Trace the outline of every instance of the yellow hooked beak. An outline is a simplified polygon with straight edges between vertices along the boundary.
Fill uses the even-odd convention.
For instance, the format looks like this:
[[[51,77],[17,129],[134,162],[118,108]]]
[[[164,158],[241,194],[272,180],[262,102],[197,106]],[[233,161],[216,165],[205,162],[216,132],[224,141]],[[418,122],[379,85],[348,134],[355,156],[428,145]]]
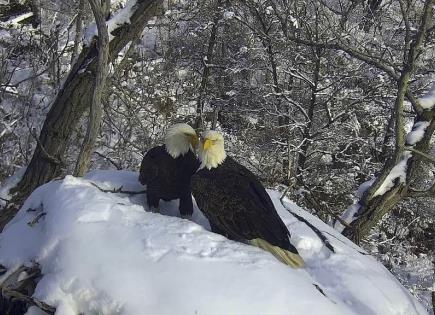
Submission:
[[[189,141],[193,148],[196,148],[199,143],[199,140],[197,135],[193,135],[189,134],[188,137],[189,135]]]
[[[208,150],[212,145],[212,140],[208,139],[205,139],[203,143],[203,150]]]

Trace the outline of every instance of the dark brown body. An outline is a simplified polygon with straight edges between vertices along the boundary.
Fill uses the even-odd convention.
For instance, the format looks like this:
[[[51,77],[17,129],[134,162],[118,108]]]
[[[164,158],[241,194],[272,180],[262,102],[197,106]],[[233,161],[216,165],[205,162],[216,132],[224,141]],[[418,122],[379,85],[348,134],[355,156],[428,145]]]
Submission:
[[[198,168],[200,164],[195,155],[189,150],[186,154],[174,159],[171,155],[168,154],[164,146],[158,146],[149,150],[142,160],[140,171],[139,180],[143,185],[147,185],[147,198],[148,206],[152,208],[158,208],[160,199],[167,201],[175,199],[180,199],[180,207],[179,205],[180,214],[184,216],[193,214],[193,207],[191,194],[190,181],[191,177]]]
[[[278,214],[266,190],[253,173],[228,156],[223,163],[217,167],[210,170],[203,168],[193,175],[191,182],[193,195],[199,207],[204,213],[210,222],[213,231],[231,239],[244,242],[259,238],[265,240],[271,244],[297,254],[296,248],[290,244],[288,231]]]

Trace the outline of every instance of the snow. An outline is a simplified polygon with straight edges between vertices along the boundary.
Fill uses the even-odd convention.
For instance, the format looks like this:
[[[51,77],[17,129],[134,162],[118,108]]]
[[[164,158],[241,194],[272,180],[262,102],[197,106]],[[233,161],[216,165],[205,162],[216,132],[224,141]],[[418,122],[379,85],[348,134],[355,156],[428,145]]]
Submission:
[[[225,11],[223,14],[223,18],[226,19],[232,19],[234,17],[235,13],[231,11]]]
[[[9,84],[11,85],[15,85],[23,81],[27,80],[33,76],[33,70],[30,68],[22,69],[18,68],[14,71]]]
[[[176,73],[178,79],[183,80],[185,80],[188,74],[188,71],[184,69],[179,69]]]
[[[400,183],[404,183],[406,179],[407,162],[412,155],[410,151],[405,151],[403,154],[402,158],[392,169],[381,185],[378,189],[374,194],[373,197],[379,196],[390,190],[394,185],[394,181],[398,179]]]
[[[240,46],[239,52],[240,54],[244,54],[248,52],[248,48],[246,46],[242,46],[241,48]]]
[[[355,220],[358,216],[358,213],[361,207],[361,206],[358,202],[349,206],[344,212],[341,216],[341,219],[345,221],[345,222],[349,224]],[[337,231],[341,233],[344,230],[345,226],[338,221],[334,223],[334,227]]]
[[[402,156],[401,160],[394,166],[386,178],[378,189],[374,194],[373,197],[379,196],[390,190],[394,185],[394,181],[397,180],[403,184],[406,180],[407,163],[412,154],[410,151],[405,151]],[[418,121],[412,125],[412,130],[406,135],[406,144],[412,146],[413,146],[423,139],[426,129],[431,123],[427,121]],[[421,98],[419,98],[420,105],[424,108],[429,109],[433,107],[435,103],[435,83],[429,92]],[[349,207],[342,215],[341,217],[345,222],[350,223],[356,218],[361,205],[357,202]],[[375,179],[373,179],[364,183],[358,189],[357,195],[360,199],[363,197],[363,193],[374,183]],[[343,231],[344,227],[341,223],[337,222],[334,226],[339,232]]]
[[[177,201],[160,203],[165,215],[144,211],[145,195],[129,195],[100,192],[91,182],[106,190],[122,186],[124,190],[139,191],[144,189],[137,181],[137,173],[125,171],[95,171],[82,178],[68,176],[61,180],[53,181],[36,189],[0,236],[0,263],[12,270],[23,264],[38,263],[43,275],[35,290],[34,297],[56,307],[56,315],[89,314],[134,314],[173,315],[202,314],[206,315],[223,314],[251,315],[312,314],[334,315],[347,314],[372,315],[399,315],[428,314],[423,308],[382,265],[336,231],[288,200],[280,203],[280,192],[269,191],[279,214],[292,233],[292,241],[306,262],[305,269],[292,269],[280,263],[270,254],[255,247],[231,241],[222,236],[210,232],[208,223],[195,204],[192,221],[178,218]],[[313,231],[293,216],[289,210],[305,218],[325,234],[335,249],[335,254],[328,250]],[[46,214],[35,224],[29,225],[41,212]],[[43,314],[33,307],[27,315]],[[326,297],[313,285],[319,285]]]
[[[430,122],[426,121],[418,121],[413,125],[412,130],[412,131],[407,134],[406,140],[406,144],[410,145],[414,145],[423,139],[426,128],[430,125]]]
[[[355,202],[355,203],[351,205],[345,210],[341,216],[341,219],[345,221],[345,222],[349,224],[355,220],[358,216],[359,211],[361,207],[361,205],[359,202]],[[372,186],[375,181],[375,177],[361,184],[358,188],[355,194],[358,199],[362,199],[363,196],[366,191]],[[337,220],[334,224],[334,228],[341,233],[344,230],[345,226],[343,225],[338,221]]]
[[[294,17],[290,15],[289,17],[291,22],[292,22],[294,27],[297,28],[299,28],[299,24],[297,19]]]
[[[130,24],[130,18],[134,12],[134,7],[136,4],[137,0],[129,0],[125,5],[125,7],[119,10],[115,13],[113,17],[106,22],[108,28],[109,38],[110,42],[114,37],[111,33],[115,30],[121,26],[125,24]],[[97,28],[95,23],[92,23],[87,29],[85,33],[84,44],[89,46],[93,39],[98,33]]]
[[[375,181],[375,179],[371,179],[361,184],[358,189],[356,193],[356,195],[358,198],[362,198],[365,192],[372,186]]]
[[[18,27],[20,26],[19,23],[26,19],[31,17],[32,15],[33,17],[33,12],[28,12],[15,17],[5,22],[0,22],[0,26],[5,28],[12,27]]]
[[[433,108],[435,105],[435,84],[433,84],[431,90],[429,91],[423,96],[418,99],[421,106],[422,107],[429,110]]]
[[[46,315],[48,314],[44,312],[38,308],[34,306],[31,306],[28,310],[25,315]]]
[[[0,189],[0,207],[4,206],[6,204],[5,200],[9,200],[11,199],[10,190],[11,189],[16,186],[21,179],[25,172],[26,168],[27,167],[23,167],[16,171],[14,175],[8,178],[1,184]]]

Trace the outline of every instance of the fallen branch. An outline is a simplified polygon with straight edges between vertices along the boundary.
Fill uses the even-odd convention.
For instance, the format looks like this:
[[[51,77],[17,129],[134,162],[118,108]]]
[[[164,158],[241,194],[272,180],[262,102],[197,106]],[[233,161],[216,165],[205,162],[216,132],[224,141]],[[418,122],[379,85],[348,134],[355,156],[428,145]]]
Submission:
[[[55,314],[56,308],[31,296],[33,294],[37,279],[41,276],[41,272],[39,266],[36,264],[31,267],[20,266],[3,280],[0,284],[0,294],[2,298],[8,301],[12,304],[17,303],[22,303],[27,306],[35,306],[49,314]],[[25,272],[27,276],[23,279],[22,275]],[[4,270],[6,268],[0,265]]]
[[[339,238],[331,233],[327,232],[328,231],[323,231],[323,233],[327,234],[343,244],[353,249],[359,253],[363,255],[371,255],[371,254],[364,251],[362,251],[357,248],[359,246],[353,243],[351,243],[355,246],[352,246]]]
[[[285,195],[284,193],[280,198],[280,202],[282,205],[286,210],[300,221],[304,223],[314,231],[314,232],[320,239],[323,243],[331,252],[335,253],[335,249],[334,248],[329,241],[326,236],[322,234],[322,232],[313,225],[311,223],[301,216],[295,213],[285,206],[283,199]]]
[[[312,201],[314,201],[318,207],[319,208],[321,208],[321,211],[325,211],[326,212],[330,215],[337,221],[344,226],[350,228],[350,225],[338,215],[333,212],[327,208],[323,207],[321,207],[319,203],[315,197],[311,190],[309,190],[304,184],[304,188],[308,189],[307,190],[306,194],[309,194],[310,198],[311,196]],[[289,191],[290,187],[288,187],[280,199],[281,200],[286,194]]]
[[[39,222],[39,220],[47,214],[46,212],[42,212],[40,213],[31,221],[27,223],[30,227],[33,227],[35,224]]]
[[[2,288],[2,296],[7,297],[19,300],[19,301],[24,302],[30,305],[38,307],[40,309],[45,312],[49,314],[55,314],[56,309],[54,307],[47,304],[35,298],[31,297],[28,296],[18,291],[6,288]]]
[[[130,191],[122,190],[123,185],[118,188],[108,189],[104,189],[100,187],[96,184],[92,182],[89,183],[98,189],[102,192],[107,193],[117,193],[133,195],[140,194],[145,194],[146,192],[146,190],[138,191]]]
[[[288,211],[300,221],[303,222],[312,229],[315,233],[321,240],[324,244],[331,252],[335,253],[335,249],[334,248],[325,235],[318,229],[303,217],[293,212],[289,209],[286,208]]]

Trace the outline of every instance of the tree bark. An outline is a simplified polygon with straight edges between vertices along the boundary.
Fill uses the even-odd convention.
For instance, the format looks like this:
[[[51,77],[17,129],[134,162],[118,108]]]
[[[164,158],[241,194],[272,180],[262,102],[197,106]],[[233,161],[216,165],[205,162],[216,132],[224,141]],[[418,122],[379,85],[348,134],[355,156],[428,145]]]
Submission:
[[[34,154],[21,181],[13,191],[13,203],[17,206],[6,209],[0,214],[0,232],[8,221],[15,215],[19,206],[34,189],[62,174],[63,166],[63,158],[69,143],[72,134],[80,118],[86,109],[91,105],[93,83],[97,67],[97,48],[94,41],[89,47],[85,46],[77,59],[52,105],[43,125]],[[110,43],[109,60],[113,60],[124,47],[143,30],[147,21],[156,14],[163,0],[138,0],[130,19],[131,23],[122,25],[112,32],[113,38]]]
[[[415,39],[410,45],[408,54],[398,82],[398,90],[395,102],[394,110],[395,120],[395,151],[393,157],[385,165],[381,173],[370,188],[366,192],[359,202],[360,207],[357,218],[344,229],[343,234],[357,243],[359,243],[360,239],[369,233],[370,229],[376,225],[383,216],[387,213],[401,200],[406,196],[410,186],[412,177],[422,159],[421,155],[413,154],[409,151],[405,152],[404,109],[403,102],[408,89],[410,79],[415,66],[416,60],[421,48],[430,19],[432,15],[432,4],[433,0],[426,0],[418,33]],[[422,139],[414,145],[415,149],[424,153],[429,151],[430,140],[434,132],[435,126],[435,109],[420,111],[417,115],[415,122],[429,122]],[[401,160],[405,158],[405,153],[412,155],[406,162],[406,179],[403,181],[395,180],[392,188],[380,195],[376,193],[392,170]]]
[[[213,57],[214,48],[218,31],[218,25],[221,18],[221,0],[217,0],[216,3],[215,14],[213,20],[213,25],[211,31],[206,54],[205,58],[203,60],[204,65],[202,73],[202,77],[197,101],[196,112],[196,117],[195,128],[200,129],[204,128],[204,115],[203,111],[204,107],[204,97],[206,92],[210,74],[210,64],[212,63]]]
[[[384,171],[378,178],[374,185],[370,188],[359,202],[360,206],[359,215],[348,227],[344,229],[343,234],[357,243],[366,235],[369,233],[370,229],[376,225],[382,217],[392,209],[399,202],[408,195],[413,176],[420,164],[425,159],[422,155],[414,153],[408,160],[406,164],[407,169],[405,182],[395,181],[393,187],[383,194],[378,196],[374,195],[376,191],[384,181],[395,164],[393,158],[384,169]],[[430,123],[426,129],[422,140],[413,147],[419,151],[425,153],[429,152],[430,142],[435,130],[435,108],[430,111],[425,111],[420,115],[417,116],[415,122],[421,122],[425,121]]]
[[[98,40],[97,44],[98,52],[98,57],[95,82],[92,99],[92,103],[90,107],[89,120],[87,130],[77,162],[74,173],[75,176],[83,176],[86,171],[88,170],[92,152],[99,132],[102,118],[102,107],[101,103],[102,93],[105,87],[108,70],[109,40],[108,29],[105,20],[103,6],[98,3],[97,0],[89,0],[95,19],[98,31]]]
[[[79,51],[80,43],[83,31],[84,12],[85,8],[85,0],[80,0],[76,18],[76,23],[75,36],[73,50],[71,58],[71,64],[73,64],[75,59],[77,56]]]

